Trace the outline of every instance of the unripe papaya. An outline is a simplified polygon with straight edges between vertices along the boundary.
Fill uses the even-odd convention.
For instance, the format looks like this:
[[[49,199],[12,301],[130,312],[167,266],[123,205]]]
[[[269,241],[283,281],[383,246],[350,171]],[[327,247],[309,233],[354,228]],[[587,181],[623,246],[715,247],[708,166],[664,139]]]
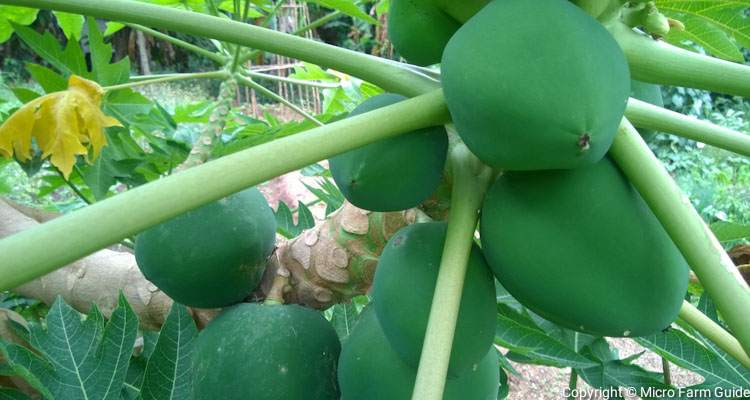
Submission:
[[[510,172],[500,177],[487,193],[482,210],[480,229],[484,253],[498,280],[517,300],[543,317],[568,328],[595,335],[612,336],[643,336],[661,331],[672,323],[680,310],[688,285],[688,268],[686,262],[651,210],[615,164],[607,157],[592,166],[569,170]]]
[[[220,399],[225,400],[338,400],[338,385],[336,379],[336,367],[340,351],[340,343],[336,333],[330,324],[319,312],[296,305],[265,305],[254,303],[242,303],[226,310],[210,323],[198,336],[193,354],[194,400]]]
[[[401,229],[389,240],[381,255],[375,275],[373,287],[373,297],[378,318],[391,345],[407,364],[415,368],[418,366],[440,265],[447,226],[446,222],[431,222],[411,225]],[[473,245],[466,274],[449,367],[449,376],[460,376],[481,360],[491,346],[494,338],[496,322],[496,304],[494,280],[478,246]]]
[[[635,80],[631,80],[631,92],[630,96],[634,98],[660,107],[664,106],[663,100],[660,87],[656,85]],[[645,141],[649,141],[655,136],[656,132],[648,129],[638,128],[638,131],[644,139]]]
[[[443,126],[435,126],[417,130],[392,138],[379,141],[336,156],[329,160],[331,172],[336,183],[348,201],[360,208],[375,211],[397,211],[417,206],[435,191],[441,180],[448,149],[448,136]],[[368,99],[353,110],[349,116],[360,114],[402,101],[405,97],[395,94],[382,94]]]
[[[573,168],[598,162],[610,147],[624,112],[629,92],[629,69],[621,49],[605,28],[575,5],[563,0],[503,0],[490,2],[456,32],[447,45],[442,58],[442,81],[446,101],[459,135],[474,154],[487,164],[504,170],[529,170]]]
[[[433,0],[391,0],[388,18],[388,36],[398,53],[410,63],[423,66],[439,63],[445,45],[460,26],[460,23],[435,5]]]
[[[460,27],[464,23],[488,2],[488,0],[465,0],[458,2],[451,0],[391,0],[388,18],[388,36],[398,53],[410,63],[423,66],[439,63],[444,49],[450,38]]]
[[[416,370],[405,363],[391,347],[382,330],[372,306],[368,306],[361,314],[350,335],[344,342],[339,362],[338,376],[343,400],[411,400],[416,377]],[[443,400],[497,400],[499,381],[499,368],[497,351],[492,347],[481,360],[472,369],[458,378],[447,378]]]
[[[177,302],[190,306],[204,308],[224,307],[241,301],[251,293],[259,283],[265,268],[266,259],[274,249],[276,225],[275,216],[261,193],[254,187],[188,212],[147,230],[137,236],[135,248],[136,261],[145,277]]]

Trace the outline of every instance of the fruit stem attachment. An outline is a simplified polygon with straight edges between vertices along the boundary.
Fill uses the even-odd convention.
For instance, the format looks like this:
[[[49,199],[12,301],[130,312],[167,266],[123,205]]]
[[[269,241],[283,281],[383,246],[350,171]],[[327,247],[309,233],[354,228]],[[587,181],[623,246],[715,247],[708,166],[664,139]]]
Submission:
[[[713,299],[724,318],[746,352],[750,350],[750,290],[738,270],[714,235],[693,207],[689,198],[683,193],[663,166],[649,149],[645,142],[627,119],[623,119],[610,151],[611,156],[641,195],[681,252],[707,291]]]
[[[612,21],[607,27],[626,55],[633,79],[653,83],[696,88],[746,97],[750,97],[750,66],[731,62],[689,51],[652,38],[643,34],[638,33],[631,28],[619,21]]]
[[[289,284],[290,276],[290,272],[285,268],[279,267],[276,272],[270,289],[263,303],[269,305],[276,305],[285,304],[284,293]]]
[[[468,261],[478,218],[478,213],[486,191],[494,175],[490,168],[482,164],[468,149],[464,144],[459,144],[451,149],[450,158],[453,171],[453,182],[451,208],[439,272],[434,293],[412,399],[413,400],[442,400],[454,336]]]
[[[444,124],[450,119],[441,89],[369,112],[243,150],[149,183],[0,240],[0,291],[11,289],[63,266],[84,256],[178,215],[246,188],[313,163],[373,142],[430,126]],[[134,6],[142,3],[130,3]]]
[[[733,357],[746,368],[750,368],[750,359],[736,338],[690,303],[686,301],[684,301],[679,313],[680,318],[714,343],[720,348]]]
[[[673,134],[720,148],[742,155],[750,157],[750,136],[743,133],[719,126],[706,121],[697,119],[644,102],[630,97],[625,113],[626,118],[635,126]]]

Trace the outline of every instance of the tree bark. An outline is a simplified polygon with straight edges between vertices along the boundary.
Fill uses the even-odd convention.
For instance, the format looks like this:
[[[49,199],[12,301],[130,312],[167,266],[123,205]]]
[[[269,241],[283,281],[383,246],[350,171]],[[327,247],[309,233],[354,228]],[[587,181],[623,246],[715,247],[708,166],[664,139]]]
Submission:
[[[138,58],[139,58],[141,74],[144,75],[151,75],[149,60],[149,55],[146,43],[146,39],[144,34],[140,31],[136,31],[136,40],[138,51]]]

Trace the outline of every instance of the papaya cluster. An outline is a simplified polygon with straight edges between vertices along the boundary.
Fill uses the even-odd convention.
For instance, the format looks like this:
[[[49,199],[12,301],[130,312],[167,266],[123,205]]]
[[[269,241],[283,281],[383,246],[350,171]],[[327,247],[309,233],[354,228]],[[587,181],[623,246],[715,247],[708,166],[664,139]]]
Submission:
[[[617,336],[647,335],[665,329],[676,317],[687,287],[688,273],[686,262],[639,194],[606,154],[617,134],[629,96],[662,106],[660,87],[631,80],[628,65],[620,47],[600,23],[570,2],[562,0],[502,0],[451,4],[465,13],[459,19],[449,3],[436,0],[393,0],[388,33],[401,55],[409,62],[425,65],[439,62],[445,98],[459,137],[482,162],[504,172],[490,188],[483,205],[480,225],[482,249],[497,280],[519,301],[534,312],[565,327],[596,335]],[[645,140],[650,140],[656,132],[640,131]],[[386,331],[390,322],[381,323]]]
[[[380,258],[372,291],[373,301],[363,312],[343,346],[338,368],[338,376],[343,400],[361,400],[410,399],[414,385],[443,248],[447,224],[443,222],[430,222],[412,225],[401,229],[389,240]],[[498,354],[493,345],[496,313],[494,278],[477,245],[472,247],[451,355],[444,399],[497,399],[499,379]]]

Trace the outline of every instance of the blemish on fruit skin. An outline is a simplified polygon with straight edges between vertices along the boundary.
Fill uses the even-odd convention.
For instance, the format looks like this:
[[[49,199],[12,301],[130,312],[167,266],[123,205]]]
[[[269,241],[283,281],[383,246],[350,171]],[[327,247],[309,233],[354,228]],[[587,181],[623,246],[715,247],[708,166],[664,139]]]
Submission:
[[[627,330],[623,332],[623,336],[626,337],[630,336],[631,332],[630,330]]]
[[[288,368],[285,366],[281,365],[280,367],[279,365],[279,373],[283,375],[286,375],[288,372]]]
[[[580,152],[584,152],[588,150],[589,150],[590,146],[591,137],[589,133],[585,133],[580,136],[579,136],[577,144],[579,148]]]
[[[398,236],[393,239],[393,246],[396,247],[402,244],[404,240],[404,237],[402,236]]]

